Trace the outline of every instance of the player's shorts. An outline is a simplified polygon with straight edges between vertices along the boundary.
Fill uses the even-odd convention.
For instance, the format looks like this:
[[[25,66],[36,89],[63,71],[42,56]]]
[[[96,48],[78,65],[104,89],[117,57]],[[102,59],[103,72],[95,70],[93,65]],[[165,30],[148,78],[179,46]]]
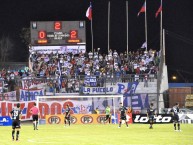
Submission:
[[[126,120],[126,116],[124,115],[125,116],[121,116],[120,119],[122,120]]]
[[[149,122],[154,122],[154,115],[150,115],[149,118]]]
[[[70,120],[70,116],[65,116],[66,121],[67,120]]]
[[[174,115],[173,118],[173,122],[181,122],[179,120],[179,116],[178,115]]]
[[[32,115],[32,120],[34,121],[38,121],[38,115]]]
[[[106,120],[110,119],[110,115],[106,115],[105,121]]]
[[[12,129],[20,129],[21,128],[20,124],[20,120],[13,120],[12,123]]]

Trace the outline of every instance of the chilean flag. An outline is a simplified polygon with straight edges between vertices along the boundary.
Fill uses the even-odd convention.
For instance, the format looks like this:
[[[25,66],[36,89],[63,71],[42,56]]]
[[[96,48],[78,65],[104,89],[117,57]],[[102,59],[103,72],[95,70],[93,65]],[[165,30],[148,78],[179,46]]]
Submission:
[[[90,6],[88,8],[86,12],[86,18],[87,16],[90,21],[92,18],[92,5],[90,1]]]
[[[162,10],[162,6],[161,4],[155,15],[156,19],[157,17]]]
[[[138,13],[138,17],[140,14],[141,13],[146,12],[146,3],[145,1],[142,7]]]

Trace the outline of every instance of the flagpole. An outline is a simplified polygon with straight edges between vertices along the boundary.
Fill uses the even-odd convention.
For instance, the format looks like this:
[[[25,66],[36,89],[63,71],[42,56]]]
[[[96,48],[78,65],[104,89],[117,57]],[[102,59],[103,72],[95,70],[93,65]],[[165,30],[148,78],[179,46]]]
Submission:
[[[147,38],[147,15],[146,4],[147,6],[146,0],[145,1],[145,37],[147,46],[146,47],[146,52],[148,50],[147,47],[148,47]]]
[[[110,38],[110,2],[109,0],[108,7],[108,52],[109,54],[110,46],[110,42],[109,44]]]
[[[163,48],[162,52],[163,56],[163,62],[165,65],[165,29],[163,29]]]
[[[92,18],[91,19],[91,37],[92,41],[91,39],[92,43],[92,52],[94,56],[94,54],[93,41],[93,31]]]
[[[127,23],[126,21],[127,25],[127,58],[128,56],[128,1],[126,1],[126,19]]]
[[[163,30],[162,25],[163,21],[162,16],[162,12],[163,8],[162,4],[162,0],[161,1],[161,6],[162,8],[160,16],[160,50],[163,51]]]

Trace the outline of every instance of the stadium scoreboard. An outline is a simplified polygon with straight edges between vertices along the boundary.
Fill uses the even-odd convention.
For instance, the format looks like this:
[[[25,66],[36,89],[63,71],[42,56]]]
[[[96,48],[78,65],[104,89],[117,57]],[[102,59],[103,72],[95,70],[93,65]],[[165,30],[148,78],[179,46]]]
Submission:
[[[86,31],[85,21],[32,21],[34,22],[30,22],[31,41],[31,45],[71,45],[82,44],[86,44]]]

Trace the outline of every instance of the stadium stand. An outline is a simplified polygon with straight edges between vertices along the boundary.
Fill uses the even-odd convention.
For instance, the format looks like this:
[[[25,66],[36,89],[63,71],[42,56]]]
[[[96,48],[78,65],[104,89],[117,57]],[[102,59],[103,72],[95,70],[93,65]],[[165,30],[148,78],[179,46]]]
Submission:
[[[54,90],[58,93],[66,93],[79,92],[80,84],[86,86],[97,86],[103,87],[105,83],[109,83],[114,84],[117,82],[130,82],[135,81],[146,82],[150,81],[153,82],[156,77],[159,66],[159,52],[151,49],[147,52],[141,50],[129,52],[128,55],[125,53],[119,53],[115,50],[111,51],[107,54],[103,54],[99,52],[89,52],[77,54],[68,53],[66,54],[60,54],[56,52],[52,52],[48,54],[36,52],[31,52],[29,59],[30,61],[29,67],[20,65],[20,68],[15,68],[15,65],[8,67],[4,67],[0,72],[0,78],[2,78],[8,86],[7,90],[12,91],[15,84],[21,86],[21,84],[18,84],[18,80],[23,79],[30,79],[46,80],[47,83],[46,88],[46,92],[53,92]],[[96,82],[92,85],[85,80],[90,77],[95,78]],[[143,86],[147,87],[148,82]]]

